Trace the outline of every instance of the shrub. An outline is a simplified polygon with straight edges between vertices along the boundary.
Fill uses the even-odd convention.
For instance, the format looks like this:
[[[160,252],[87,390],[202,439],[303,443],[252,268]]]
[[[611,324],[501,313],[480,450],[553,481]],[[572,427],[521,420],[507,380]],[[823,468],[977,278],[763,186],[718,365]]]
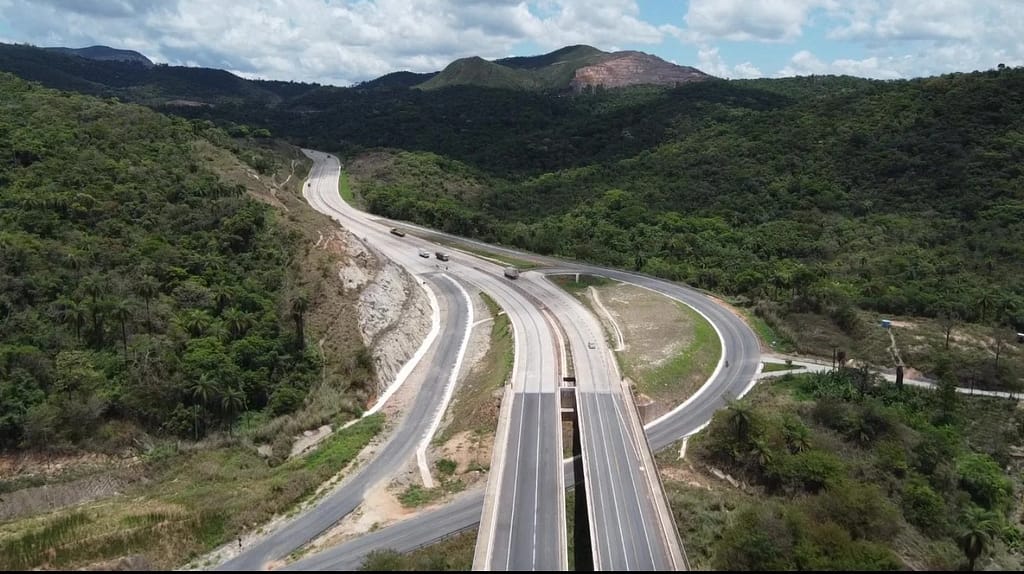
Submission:
[[[827,492],[809,499],[805,503],[810,514],[822,522],[832,521],[845,528],[853,539],[885,540],[895,535],[898,530],[898,512],[880,490],[876,486],[848,481],[842,481],[829,488]]]
[[[969,494],[974,502],[986,509],[993,510],[999,510],[1008,502],[1012,494],[1012,484],[992,458],[984,454],[968,454],[957,459],[956,470],[959,477],[959,485]]]
[[[446,458],[444,458],[435,462],[435,465],[439,473],[443,475],[449,476],[455,473],[457,466],[456,462]]]
[[[946,504],[942,497],[931,488],[928,484],[921,480],[913,480],[906,485],[901,495],[901,505],[903,513],[908,522],[920,528],[925,532],[933,536],[938,536],[942,534],[948,529],[947,512]]]
[[[799,488],[813,493],[838,482],[845,473],[844,465],[835,455],[819,450],[810,450],[794,454],[784,453],[774,459],[768,469],[768,475],[785,487],[792,489]]]

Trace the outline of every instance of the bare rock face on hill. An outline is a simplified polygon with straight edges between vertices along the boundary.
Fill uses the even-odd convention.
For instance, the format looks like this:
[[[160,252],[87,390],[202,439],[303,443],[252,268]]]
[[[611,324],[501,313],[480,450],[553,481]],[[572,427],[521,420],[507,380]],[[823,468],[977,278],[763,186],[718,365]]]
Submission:
[[[654,56],[640,52],[620,52],[599,63],[579,68],[570,84],[571,89],[578,92],[592,86],[600,86],[611,88],[645,84],[666,85],[673,85],[709,79],[713,77],[691,67],[675,65]]]

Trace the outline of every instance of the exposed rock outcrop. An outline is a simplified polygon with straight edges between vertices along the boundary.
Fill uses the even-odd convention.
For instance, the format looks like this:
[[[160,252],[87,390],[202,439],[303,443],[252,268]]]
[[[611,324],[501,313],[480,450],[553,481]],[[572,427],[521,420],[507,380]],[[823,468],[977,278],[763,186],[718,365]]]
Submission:
[[[610,88],[647,84],[664,85],[673,85],[709,79],[713,77],[691,67],[676,65],[665,61],[655,56],[639,52],[619,52],[603,62],[578,69],[569,85],[576,93],[592,86],[600,86]]]
[[[360,327],[365,343],[372,351],[378,376],[378,391],[382,391],[392,382],[400,369],[418,349],[431,327],[431,307],[426,295],[415,279],[394,263],[384,260],[382,268],[360,294],[359,317]]]

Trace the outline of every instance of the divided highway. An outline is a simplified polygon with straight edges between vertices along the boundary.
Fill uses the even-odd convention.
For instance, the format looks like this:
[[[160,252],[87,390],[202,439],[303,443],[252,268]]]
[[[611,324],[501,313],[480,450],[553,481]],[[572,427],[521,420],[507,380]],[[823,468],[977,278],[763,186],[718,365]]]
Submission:
[[[564,564],[537,561],[535,552],[554,534],[565,552],[562,486],[572,480],[571,466],[560,462],[561,447],[540,439],[543,415],[530,424],[525,417],[531,409],[547,410],[542,401],[526,400],[530,389],[546,391],[542,385],[559,381],[558,358],[551,326],[539,311],[535,297],[542,296],[550,303],[550,311],[561,319],[573,356],[586,359],[575,366],[578,380],[589,379],[580,408],[587,426],[586,440],[611,445],[610,449],[586,448],[586,452],[606,452],[605,465],[591,467],[590,476],[615,468],[608,480],[592,487],[602,501],[591,513],[604,525],[591,534],[600,545],[597,568],[661,569],[681,566],[668,552],[657,552],[651,536],[667,538],[672,529],[658,523],[656,480],[652,464],[645,464],[643,438],[628,435],[629,424],[606,425],[635,415],[609,374],[617,371],[595,318],[572,308],[566,294],[552,292],[550,283],[523,275],[522,288],[533,296],[529,298],[500,277],[501,267],[467,255],[451,261],[453,274],[493,295],[511,317],[516,335],[517,366],[512,387],[521,398],[514,405],[524,438],[518,439],[514,465],[505,460],[492,467],[492,480],[502,480],[502,494],[510,483],[517,494],[498,501],[497,520],[481,529],[491,528],[494,549],[487,558],[488,569],[560,569]],[[669,414],[646,426],[647,442],[655,451],[703,427],[728,397],[742,396],[752,384],[759,362],[758,340],[742,320],[700,292],[677,284],[642,275],[531,255],[435,232],[404,223],[403,227],[420,229],[424,235],[534,261],[562,271],[601,275],[645,287],[687,303],[708,318],[723,341],[723,358],[711,379],[694,397]],[[448,505],[300,560],[288,569],[342,569],[355,567],[367,552],[380,548],[408,550],[481,522],[482,493],[467,493]],[[415,247],[430,245],[415,238],[397,239],[386,233],[392,222],[371,218],[342,202],[336,188],[340,167],[331,155],[307,152],[316,162],[308,198],[311,204],[369,241],[370,245],[394,257],[402,264],[418,264]],[[629,503],[619,486],[629,480],[635,497]],[[540,493],[558,484],[557,503]],[[557,479],[548,476],[554,456]],[[526,373],[543,373],[538,380],[530,380]],[[506,547],[497,543],[506,534],[510,535]],[[519,492],[532,489],[535,493],[521,498]],[[520,533],[516,525],[531,525]],[[499,520],[508,516],[507,527]],[[527,480],[532,469],[535,481]]]
[[[416,237],[398,237],[343,201],[338,191],[340,164],[334,156],[304,149],[315,162],[305,191],[307,199],[314,208],[339,222],[352,233],[364,238],[370,246],[413,272],[419,269],[442,268],[445,272],[479,288],[495,299],[509,317],[514,329],[516,360],[512,380],[512,400],[508,422],[508,437],[511,448],[496,449],[492,466],[491,481],[500,481],[490,489],[498,494],[495,508],[484,528],[493,536],[487,547],[487,569],[517,569],[556,570],[566,568],[564,481],[561,468],[562,450],[557,391],[561,368],[554,331],[539,305],[503,276],[502,266],[473,257],[454,256],[445,262],[419,257],[420,249],[431,253],[449,250]]]

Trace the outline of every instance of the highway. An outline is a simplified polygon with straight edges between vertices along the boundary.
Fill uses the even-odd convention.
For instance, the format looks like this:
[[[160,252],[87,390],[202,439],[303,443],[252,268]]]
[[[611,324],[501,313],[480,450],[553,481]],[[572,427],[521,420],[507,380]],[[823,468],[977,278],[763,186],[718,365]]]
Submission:
[[[607,344],[604,332],[596,317],[573,296],[546,280],[526,287],[545,301],[564,329],[572,355],[577,387],[577,408],[588,509],[591,543],[594,553],[594,567],[598,570],[683,570],[686,565],[667,503],[663,495],[651,453],[644,437],[641,423],[619,373],[616,360]]]
[[[741,319],[700,292],[681,285],[643,275],[534,255],[440,233],[410,224],[401,223],[402,228],[415,228],[423,235],[534,261],[560,272],[596,274],[648,288],[690,305],[707,318],[715,328],[723,342],[723,356],[714,374],[698,393],[676,409],[645,427],[648,443],[655,452],[681,438],[697,431],[709,422],[715,410],[723,406],[727,397],[740,397],[752,386],[759,362],[759,347],[755,336]],[[449,534],[470,528],[480,522],[484,493],[468,493],[442,508],[422,513],[417,517],[365,535],[296,562],[289,569],[315,570],[328,569],[350,569],[358,566],[367,553],[375,549],[391,548],[401,551],[410,550]],[[395,223],[368,216],[350,208],[333,192],[324,197],[310,198],[311,205],[338,198],[331,210],[347,211],[353,220],[342,224],[368,227],[387,238],[386,229]],[[588,398],[586,408],[598,413],[613,413],[618,416],[628,412],[625,405],[606,398],[604,407],[591,405]],[[564,484],[573,484],[571,464],[563,463]],[[520,325],[513,321],[517,334],[517,358],[523,351],[519,337]],[[623,531],[618,536],[621,557],[626,557]],[[619,444],[626,449],[629,442],[623,435]],[[500,474],[505,481],[507,474],[495,472],[497,467],[492,467],[492,475]],[[491,568],[496,567],[493,555],[489,562]],[[593,430],[594,440],[603,439]],[[500,560],[503,554],[496,550],[495,555]],[[485,265],[477,260],[473,267]],[[727,358],[731,367],[723,367]],[[522,389],[528,388],[522,379]],[[635,552],[630,558],[639,558]],[[308,153],[316,159],[315,152]]]
[[[513,437],[514,458],[508,449],[497,449],[490,480],[499,482],[499,501],[483,527],[493,538],[486,561],[488,569],[564,569],[564,486],[572,468],[561,461],[561,443],[542,439],[551,429],[544,426],[545,412],[557,411],[556,388],[561,374],[553,328],[544,314],[560,315],[573,356],[588,357],[588,351],[597,351],[592,358],[574,365],[578,379],[585,380],[580,407],[587,428],[585,452],[604,452],[604,465],[591,467],[589,476],[602,476],[592,488],[603,492],[593,512],[605,518],[591,523],[614,524],[591,532],[595,540],[603,540],[598,568],[663,569],[673,563],[669,552],[657,553],[658,541],[650,541],[651,533],[664,538],[669,535],[664,525],[658,525],[657,494],[648,465],[643,463],[645,447],[643,440],[628,433],[628,417],[636,415],[621,394],[612,357],[594,316],[571,307],[576,301],[544,280],[524,274],[514,287],[501,276],[501,266],[456,251],[444,271],[491,294],[509,315],[515,332],[516,357],[509,434]],[[402,227],[422,229],[423,234],[540,262],[558,271],[596,274],[648,288],[691,305],[711,321],[724,343],[723,359],[709,382],[685,404],[646,427],[649,446],[656,450],[703,427],[727,397],[743,395],[753,382],[760,352],[755,336],[741,319],[696,290],[648,276],[536,256],[429,231],[403,222]],[[481,522],[482,493],[468,493],[449,505],[306,558],[292,565],[297,569],[343,569],[374,548],[407,550]],[[444,264],[417,256],[417,248],[437,250],[437,246],[416,237],[398,238],[386,232],[391,222],[371,218],[342,201],[336,187],[341,166],[333,156],[306,151],[316,161],[306,190],[309,203],[364,239],[371,246],[415,273],[439,272]],[[632,486],[632,503],[618,487],[628,480]],[[537,297],[554,303],[547,311]],[[279,548],[303,545],[295,539]],[[551,547],[561,548],[561,556],[550,552]],[[727,357],[732,367],[722,368]],[[614,474],[600,470],[616,468]]]
[[[501,407],[509,410],[507,436],[509,447],[495,449],[489,488],[496,496],[495,508],[482,528],[492,537],[488,545],[487,568],[499,570],[554,570],[566,568],[564,482],[561,466],[562,450],[557,393],[561,369],[554,328],[539,305],[503,275],[503,266],[455,252],[447,262],[419,257],[419,249],[452,251],[413,236],[398,237],[343,201],[338,191],[340,164],[334,156],[304,149],[315,162],[304,194],[312,207],[334,219],[351,232],[365,239],[370,246],[413,273],[428,272],[439,267],[448,274],[476,287],[493,297],[510,318],[515,336],[515,362],[512,380],[512,403]]]
[[[413,454],[418,442],[431,422],[431,417],[441,400],[450,371],[457,360],[464,335],[468,327],[464,318],[467,313],[466,303],[453,280],[444,274],[428,273],[422,276],[447,303],[442,319],[442,329],[436,341],[433,360],[427,365],[422,387],[391,439],[383,446],[377,456],[350,478],[338,489],[316,505],[269,536],[264,538],[218,568],[222,570],[260,570],[267,563],[284,557],[322,533],[361,504],[367,490],[379,482],[392,476]]]

